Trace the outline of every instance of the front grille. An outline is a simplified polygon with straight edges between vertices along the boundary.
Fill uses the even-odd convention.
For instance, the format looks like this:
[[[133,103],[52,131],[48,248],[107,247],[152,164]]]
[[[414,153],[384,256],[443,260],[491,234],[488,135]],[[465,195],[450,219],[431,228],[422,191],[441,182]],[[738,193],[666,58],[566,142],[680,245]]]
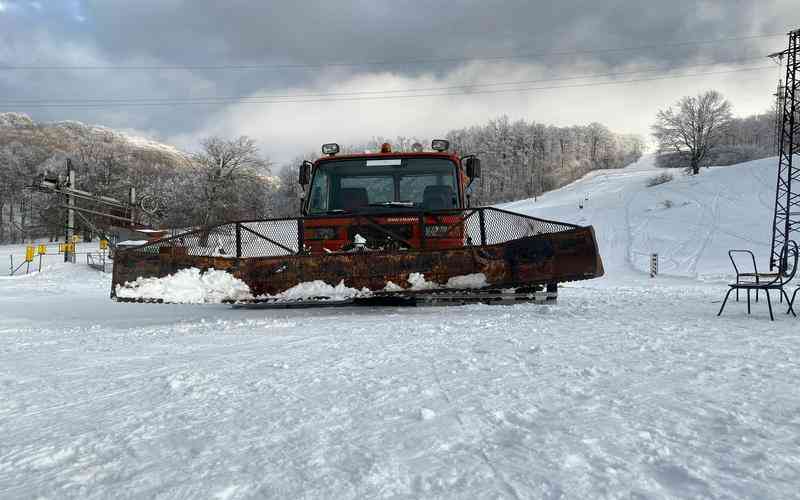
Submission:
[[[390,232],[405,240],[410,240],[413,233],[413,226],[408,224],[386,224],[379,227],[368,225],[349,226],[348,231],[348,238],[352,242],[357,234],[367,240],[367,246],[379,246],[390,240],[396,240],[387,232]],[[380,229],[385,227],[385,230]]]

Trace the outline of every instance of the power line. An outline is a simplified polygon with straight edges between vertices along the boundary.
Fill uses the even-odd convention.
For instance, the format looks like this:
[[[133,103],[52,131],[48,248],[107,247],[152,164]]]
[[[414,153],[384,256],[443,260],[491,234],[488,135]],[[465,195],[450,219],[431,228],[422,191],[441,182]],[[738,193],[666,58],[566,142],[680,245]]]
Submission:
[[[656,68],[622,72],[599,73],[552,78],[499,82],[477,83],[472,84],[467,83],[444,86],[410,89],[381,90],[349,92],[304,93],[296,94],[267,94],[243,96],[211,96],[207,97],[147,98],[96,98],[74,99],[22,99],[0,100],[0,104],[61,104],[73,103],[77,104],[92,103],[138,103],[161,102],[199,101],[208,102],[225,102],[242,100],[320,97],[355,96],[379,94],[377,95],[448,90],[479,89],[485,87],[509,86],[560,81],[628,76],[644,73],[663,72],[692,68],[733,64],[739,64],[764,59],[760,56],[756,57],[679,66],[674,68]]]
[[[722,71],[633,79],[605,82],[597,82],[563,85],[506,89],[482,89],[471,91],[444,92],[421,94],[367,96],[303,99],[254,99],[250,100],[238,99],[211,101],[206,100],[188,101],[131,102],[118,102],[55,104],[28,104],[27,108],[85,108],[89,109],[126,107],[149,106],[209,105],[218,104],[270,104],[293,103],[312,103],[385,100],[436,97],[481,94],[522,93],[535,91],[617,85],[675,79],[768,70],[774,70],[773,66],[760,66]]]
[[[253,64],[195,65],[23,65],[0,65],[0,70],[60,71],[78,70],[110,70],[114,71],[137,70],[149,71],[172,70],[237,70],[304,69],[328,67],[394,66],[424,64],[479,62],[548,57],[610,53],[630,52],[668,47],[679,47],[779,37],[783,37],[786,33],[768,33],[735,37],[679,42],[664,42],[655,44],[616,48],[581,49],[496,56],[440,58],[419,58],[402,60],[354,61],[292,64]]]

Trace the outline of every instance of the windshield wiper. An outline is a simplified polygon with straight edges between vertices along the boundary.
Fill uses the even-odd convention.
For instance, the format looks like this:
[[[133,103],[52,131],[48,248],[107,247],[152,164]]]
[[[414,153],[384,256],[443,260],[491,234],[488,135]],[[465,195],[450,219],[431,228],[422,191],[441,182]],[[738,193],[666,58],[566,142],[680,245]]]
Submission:
[[[398,201],[387,201],[385,202],[375,203],[371,203],[367,206],[379,207],[377,206],[384,207],[397,207],[414,208],[414,202]]]

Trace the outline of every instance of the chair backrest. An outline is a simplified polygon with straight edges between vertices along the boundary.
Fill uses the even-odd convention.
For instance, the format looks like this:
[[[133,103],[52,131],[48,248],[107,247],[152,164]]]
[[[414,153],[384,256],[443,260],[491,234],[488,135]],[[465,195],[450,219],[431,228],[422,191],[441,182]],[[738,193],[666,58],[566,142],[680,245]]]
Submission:
[[[795,277],[798,269],[798,244],[793,240],[789,240],[784,246],[781,252],[779,270],[779,274],[782,278],[782,283],[787,283]]]
[[[369,203],[368,194],[366,188],[342,188],[339,192],[341,203],[341,208],[347,210],[367,206]]]
[[[455,208],[457,204],[452,188],[446,185],[431,185],[425,187],[423,194],[423,208],[431,210],[438,210],[451,208]]]
[[[740,250],[734,249],[728,251],[729,257],[733,265],[735,271],[738,277],[745,273],[758,274],[755,257],[752,251],[748,250]],[[747,269],[752,264],[752,270]]]

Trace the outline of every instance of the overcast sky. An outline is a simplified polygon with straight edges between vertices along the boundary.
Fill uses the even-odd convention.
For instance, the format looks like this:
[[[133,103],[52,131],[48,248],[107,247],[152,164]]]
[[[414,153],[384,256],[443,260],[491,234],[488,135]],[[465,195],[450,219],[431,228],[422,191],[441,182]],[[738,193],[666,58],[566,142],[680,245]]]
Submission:
[[[191,150],[204,135],[251,135],[275,162],[285,162],[326,142],[361,142],[373,136],[438,136],[453,128],[479,124],[503,114],[562,126],[600,121],[616,131],[647,135],[656,111],[684,95],[715,87],[732,100],[737,115],[761,112],[770,105],[779,74],[778,67],[761,56],[785,48],[786,36],[772,36],[800,26],[796,0],[749,1],[619,0],[442,1],[384,0],[344,1],[130,0],[0,0],[0,111],[24,112],[36,120],[75,120],[124,129]],[[195,105],[144,106],[136,100],[155,99],[172,103],[186,99],[299,94],[345,94],[303,98],[314,102],[253,103],[229,102]],[[654,80],[667,74],[715,73],[687,78]],[[650,81],[596,85],[587,83],[645,79]],[[601,79],[570,78],[610,73],[617,75]],[[112,105],[109,100],[129,99],[126,106]],[[411,91],[426,97],[399,98]],[[728,73],[733,68],[768,68]]]

